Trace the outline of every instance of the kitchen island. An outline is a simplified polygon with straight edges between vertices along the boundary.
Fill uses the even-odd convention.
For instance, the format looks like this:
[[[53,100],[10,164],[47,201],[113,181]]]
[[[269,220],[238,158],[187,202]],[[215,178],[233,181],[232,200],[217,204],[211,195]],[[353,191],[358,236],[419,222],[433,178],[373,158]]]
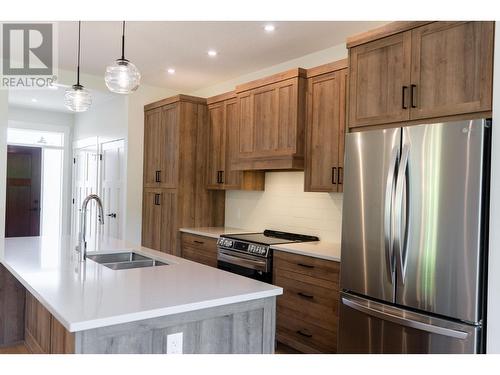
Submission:
[[[40,304],[42,309],[47,311],[54,321],[45,336],[50,335],[51,328],[55,325],[64,331],[66,340],[73,341],[66,345],[73,353],[274,353],[276,295],[282,294],[282,289],[277,287],[142,247],[130,246],[121,241],[102,239],[93,245],[89,243],[89,252],[110,253],[131,251],[167,264],[161,266],[115,270],[89,259],[80,263],[74,248],[75,242],[72,238],[27,237],[5,239],[0,254],[1,272],[6,272],[24,288],[26,293],[26,325],[25,340],[29,349],[44,347],[36,341],[50,342],[44,346],[52,347],[51,338],[44,337],[43,330],[31,335],[28,323],[37,309],[31,306],[30,299]],[[12,319],[19,314],[11,314],[6,324],[18,325],[23,323]],[[12,293],[18,300],[23,293]],[[14,302],[0,296],[0,301]]]

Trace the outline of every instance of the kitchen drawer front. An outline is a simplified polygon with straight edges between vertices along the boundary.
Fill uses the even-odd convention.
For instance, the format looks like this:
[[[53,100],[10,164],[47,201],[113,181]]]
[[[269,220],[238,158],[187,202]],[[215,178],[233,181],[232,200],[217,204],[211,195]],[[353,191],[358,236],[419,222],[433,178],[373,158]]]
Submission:
[[[274,258],[274,269],[276,273],[282,270],[290,271],[302,275],[317,279],[319,280],[313,283],[329,287],[331,283],[338,288],[338,284],[340,268],[340,264],[334,261],[330,261],[312,257],[293,254],[275,250],[273,254]]]
[[[185,233],[181,233],[182,250],[181,250],[183,258],[214,267],[217,267],[217,239]]]
[[[337,347],[337,334],[336,330],[328,330],[316,325],[297,318],[298,313],[278,305],[277,310],[278,317],[277,320],[277,340],[302,352],[307,353],[336,353]]]
[[[188,245],[192,247],[210,252],[217,252],[217,239],[203,236],[186,233],[181,233],[182,241],[182,245]]]
[[[300,281],[293,279],[293,273],[286,271],[279,271],[275,276],[274,284],[284,289],[283,295],[277,298],[277,302],[278,306],[295,311],[295,313],[300,315],[301,319],[320,326],[329,330],[336,330],[338,318],[339,292],[337,289],[331,289]]]
[[[212,253],[204,252],[192,247],[183,245],[182,250],[182,258],[193,261],[199,263],[214,267],[217,267],[217,257],[216,253]]]

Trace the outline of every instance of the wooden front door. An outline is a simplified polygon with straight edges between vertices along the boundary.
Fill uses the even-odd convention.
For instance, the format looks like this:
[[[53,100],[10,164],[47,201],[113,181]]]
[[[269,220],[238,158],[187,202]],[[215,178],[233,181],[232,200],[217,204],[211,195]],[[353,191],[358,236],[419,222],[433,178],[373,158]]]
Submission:
[[[5,237],[40,236],[40,212],[41,204],[40,200],[41,186],[41,148],[37,147],[13,146],[8,146],[7,171],[6,215]]]

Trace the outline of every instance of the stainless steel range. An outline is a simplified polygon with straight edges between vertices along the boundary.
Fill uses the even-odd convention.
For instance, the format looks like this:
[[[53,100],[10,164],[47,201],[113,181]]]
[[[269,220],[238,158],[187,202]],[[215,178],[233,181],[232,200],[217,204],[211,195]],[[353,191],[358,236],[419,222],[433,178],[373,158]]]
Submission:
[[[234,234],[221,236],[218,241],[218,268],[247,277],[270,283],[272,282],[272,245],[299,242],[319,241],[319,237],[270,230],[266,230],[262,233]]]

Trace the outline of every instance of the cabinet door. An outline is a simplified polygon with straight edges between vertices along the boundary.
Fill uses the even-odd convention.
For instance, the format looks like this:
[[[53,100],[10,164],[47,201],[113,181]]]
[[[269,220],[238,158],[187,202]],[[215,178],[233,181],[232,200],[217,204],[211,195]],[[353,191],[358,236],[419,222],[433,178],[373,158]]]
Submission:
[[[347,109],[348,81],[348,69],[344,69],[338,72],[340,78],[340,111],[339,130],[338,161],[338,179],[337,192],[343,192],[344,168],[345,135],[346,121],[347,121],[346,114]]]
[[[409,31],[350,48],[350,99],[349,122],[350,127],[370,125],[404,121],[409,119],[409,95],[411,52],[411,32]]]
[[[493,22],[437,22],[412,30],[412,92],[411,115],[412,119],[436,117],[491,110],[493,62]]]
[[[161,237],[159,250],[169,254],[178,255],[180,251],[180,246],[178,243],[178,234],[179,224],[177,221],[177,195],[176,190],[164,190],[160,192],[160,197],[161,223]]]
[[[25,341],[30,351],[35,354],[49,354],[51,351],[51,315],[47,309],[33,297],[30,293],[26,293],[25,328]]]
[[[233,170],[231,168],[231,163],[237,156],[237,151],[239,134],[238,123],[237,99],[232,99],[225,102],[225,119],[224,148],[225,150],[223,163],[224,167],[223,169],[222,180],[226,189],[238,189],[240,188],[242,172]]]
[[[295,152],[297,124],[298,98],[298,84],[296,79],[291,79],[254,90],[253,93],[253,122],[255,138],[254,149],[254,156],[258,157],[288,155]]]
[[[221,174],[224,169],[224,145],[225,109],[225,102],[220,102],[209,106],[208,110],[209,116],[208,148],[207,163],[207,182],[208,188],[221,188],[222,180]]]
[[[341,125],[343,119],[341,97],[342,75],[338,72],[333,72],[308,79],[308,85],[307,134],[305,184],[305,191],[338,192],[339,162],[339,148]]]
[[[254,121],[253,117],[254,113],[253,109],[254,107],[253,101],[254,97],[250,91],[238,94],[238,125],[239,131],[238,154],[238,158],[244,158],[251,157],[254,151],[255,136]]]
[[[160,145],[159,141],[161,125],[161,120],[162,116],[160,107],[156,109],[150,110],[145,112],[144,129],[144,164],[143,169],[144,187],[154,187],[158,185],[158,172],[160,169]]]
[[[161,120],[158,137],[160,153],[159,154],[159,182],[158,186],[164,188],[177,188],[178,172],[178,163],[179,135],[179,111],[180,105],[177,103],[163,107],[162,106]]]
[[[161,207],[161,190],[155,189],[145,189],[143,195],[142,233],[142,245],[149,248],[157,250],[161,249],[162,216]]]

